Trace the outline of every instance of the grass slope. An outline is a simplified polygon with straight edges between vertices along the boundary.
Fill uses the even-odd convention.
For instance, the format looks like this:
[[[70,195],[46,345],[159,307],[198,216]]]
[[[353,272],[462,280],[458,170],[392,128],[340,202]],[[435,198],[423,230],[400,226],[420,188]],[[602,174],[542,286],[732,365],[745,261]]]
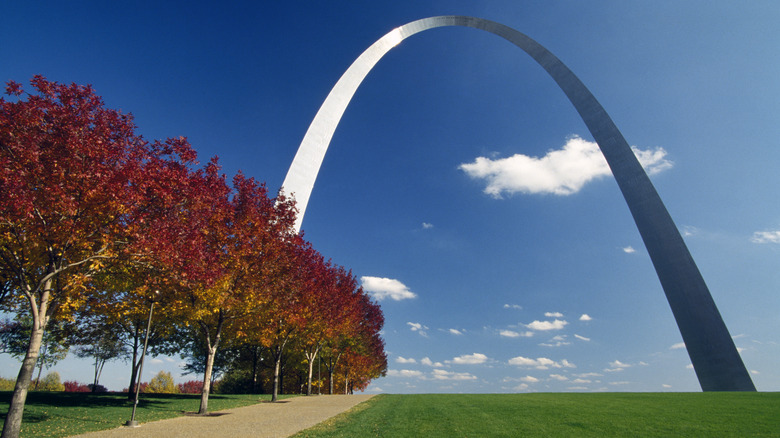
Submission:
[[[30,392],[27,397],[21,433],[21,437],[62,437],[100,430],[111,429],[122,426],[130,418],[132,410],[132,402],[128,401],[125,394],[106,393],[101,394],[53,392]],[[200,395],[182,394],[141,394],[136,414],[136,420],[141,423],[176,417],[186,412],[195,412],[199,409]],[[255,404],[263,400],[270,400],[270,395],[232,395],[212,394],[209,398],[209,412]],[[0,428],[6,417],[12,392],[0,392]]]
[[[348,437],[520,437],[532,436],[597,437],[610,436],[715,437],[780,436],[780,393],[560,393],[544,394],[446,395],[380,395],[344,414],[298,434],[295,438]]]

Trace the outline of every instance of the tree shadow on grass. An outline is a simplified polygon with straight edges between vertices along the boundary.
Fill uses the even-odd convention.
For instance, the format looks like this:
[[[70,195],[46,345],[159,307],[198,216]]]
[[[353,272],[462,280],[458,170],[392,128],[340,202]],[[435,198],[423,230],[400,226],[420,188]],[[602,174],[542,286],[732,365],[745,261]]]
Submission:
[[[28,392],[25,405],[30,406],[34,405],[41,406],[76,407],[86,408],[93,407],[123,407],[132,408],[133,402],[127,399],[127,393],[99,393],[39,392]],[[138,406],[142,407],[163,406],[167,404],[166,400],[185,399],[197,399],[193,395],[183,394],[140,394]],[[4,390],[0,395],[0,405],[9,404],[13,393]]]
[[[49,420],[50,418],[49,414],[39,413],[33,413],[24,415],[24,423],[38,423]],[[5,412],[0,413],[0,420],[4,423],[7,416],[7,411],[3,411]]]

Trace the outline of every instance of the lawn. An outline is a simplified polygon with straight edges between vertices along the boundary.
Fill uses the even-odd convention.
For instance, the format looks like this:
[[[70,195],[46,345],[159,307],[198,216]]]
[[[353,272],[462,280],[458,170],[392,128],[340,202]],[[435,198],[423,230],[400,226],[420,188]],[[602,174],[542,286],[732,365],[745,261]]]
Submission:
[[[116,428],[122,425],[131,418],[132,402],[127,400],[126,394],[110,393],[98,394],[67,392],[30,392],[27,397],[21,433],[21,437],[63,437],[92,431]],[[183,394],[141,394],[136,414],[136,420],[141,423],[179,416],[186,412],[198,411],[201,395]],[[264,400],[270,400],[270,395],[234,395],[212,394],[209,398],[209,412],[254,404]],[[0,426],[4,422],[9,405],[12,392],[0,392]]]
[[[545,393],[541,394],[452,395],[380,395],[344,414],[298,434],[294,438],[349,437],[556,437],[652,436],[665,437],[717,437],[780,436],[780,393]]]

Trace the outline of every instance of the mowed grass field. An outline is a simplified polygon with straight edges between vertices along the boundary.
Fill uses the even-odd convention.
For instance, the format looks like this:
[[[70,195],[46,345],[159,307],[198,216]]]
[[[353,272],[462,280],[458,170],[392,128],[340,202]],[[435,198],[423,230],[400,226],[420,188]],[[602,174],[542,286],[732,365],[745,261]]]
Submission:
[[[546,393],[540,394],[450,395],[380,395],[346,413],[297,434],[294,438],[349,437],[643,437],[780,437],[780,393]]]
[[[132,401],[128,401],[126,394],[116,393],[95,394],[85,393],[50,392],[30,392],[27,397],[21,433],[21,437],[64,437],[92,431],[118,428],[131,418],[132,411]],[[188,412],[195,412],[199,409],[200,395],[186,394],[141,394],[136,414],[136,420],[142,423],[180,416]],[[209,398],[209,412],[255,404],[261,401],[270,400],[270,395],[235,395],[213,394]],[[0,392],[0,428],[4,422],[9,406],[12,392]]]

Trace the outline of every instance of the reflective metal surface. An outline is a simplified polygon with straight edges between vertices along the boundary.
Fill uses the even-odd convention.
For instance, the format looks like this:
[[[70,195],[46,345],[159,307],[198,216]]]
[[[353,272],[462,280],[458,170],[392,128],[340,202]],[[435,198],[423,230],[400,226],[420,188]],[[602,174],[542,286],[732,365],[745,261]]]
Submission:
[[[541,65],[556,82],[573,104],[601,149],[623,194],[647,249],[673,312],[701,386],[704,391],[756,391],[706,285],[681,236],[655,189],[626,141],[602,106],[576,76],[555,56],[531,38],[509,27],[492,21],[467,16],[440,16],[418,20],[394,29],[371,46],[353,62],[328,95],[304,137],[283,184],[283,191],[295,197],[300,212],[296,226],[299,231],[316,177],[328,146],[339,121],[356,90],[371,69],[389,50],[410,36],[428,29],[447,26],[462,26],[480,29],[502,37],[522,49]]]

